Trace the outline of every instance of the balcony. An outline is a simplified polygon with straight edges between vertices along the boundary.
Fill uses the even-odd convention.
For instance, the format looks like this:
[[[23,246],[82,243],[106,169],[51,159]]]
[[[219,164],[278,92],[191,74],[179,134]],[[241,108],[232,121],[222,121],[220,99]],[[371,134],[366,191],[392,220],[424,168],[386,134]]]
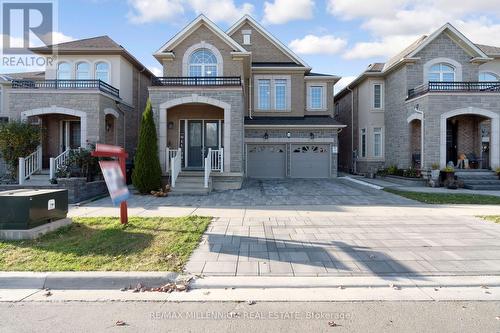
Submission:
[[[118,89],[100,80],[59,80],[56,79],[52,80],[12,80],[12,89],[29,89],[52,90],[92,90],[94,89],[111,95],[117,98],[120,98]]]
[[[423,95],[430,92],[435,93],[456,93],[454,92],[463,93],[500,93],[500,82],[430,82],[427,84],[422,85],[412,89],[408,90],[408,95],[407,100]]]
[[[152,86],[166,86],[179,87],[190,86],[188,87],[197,86],[207,87],[222,86],[242,86],[241,77],[157,77],[152,79]]]

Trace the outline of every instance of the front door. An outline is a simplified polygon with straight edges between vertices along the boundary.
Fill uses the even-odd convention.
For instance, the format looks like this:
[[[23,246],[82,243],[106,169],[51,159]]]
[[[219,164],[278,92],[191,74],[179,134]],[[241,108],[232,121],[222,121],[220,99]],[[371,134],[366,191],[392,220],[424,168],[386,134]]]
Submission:
[[[203,148],[203,122],[198,120],[188,121],[188,142],[187,146],[188,152],[188,167],[197,168],[201,168],[203,165],[203,155],[204,157]]]

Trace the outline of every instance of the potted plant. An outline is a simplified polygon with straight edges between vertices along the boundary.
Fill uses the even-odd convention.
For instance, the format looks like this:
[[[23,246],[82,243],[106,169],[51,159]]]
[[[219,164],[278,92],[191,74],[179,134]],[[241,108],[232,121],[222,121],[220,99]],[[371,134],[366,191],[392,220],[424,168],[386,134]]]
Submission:
[[[454,167],[450,166],[448,166],[441,170],[442,175],[443,173],[444,175],[444,181],[454,181],[455,173]]]
[[[500,179],[500,167],[498,167],[498,169],[497,167],[495,171],[499,179]]]
[[[438,163],[433,163],[431,166],[431,179],[435,180],[438,179],[440,174],[439,165]]]

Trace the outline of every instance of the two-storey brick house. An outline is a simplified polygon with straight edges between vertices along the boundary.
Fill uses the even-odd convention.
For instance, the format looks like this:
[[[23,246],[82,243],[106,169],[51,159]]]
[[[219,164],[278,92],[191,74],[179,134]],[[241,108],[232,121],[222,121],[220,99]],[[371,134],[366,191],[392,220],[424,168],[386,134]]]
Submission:
[[[200,183],[209,173],[210,179],[206,179],[205,188],[209,182],[216,188],[239,188],[244,177],[265,178],[328,178],[337,176],[337,134],[343,126],[333,118],[333,86],[340,78],[336,76],[312,73],[308,65],[249,16],[245,16],[225,32],[204,16],[200,15],[159,49],[154,55],[163,67],[164,77],[157,77],[149,89],[158,128],[160,155],[165,174],[170,174],[175,186],[181,187],[182,183],[196,184],[194,179],[188,180],[187,176],[198,177]],[[187,191],[194,187],[187,186]]]
[[[123,146],[133,157],[137,144],[138,130],[142,113],[144,109],[148,95],[147,89],[154,75],[124,48],[107,36],[102,36],[63,43],[57,45],[31,49],[36,55],[57,55],[54,62],[50,63],[45,72],[10,74],[5,74],[0,82],[1,89],[0,116],[4,121],[17,120],[24,120],[41,125],[44,130],[41,147],[41,165],[34,168],[30,166],[29,173],[49,168],[51,158],[56,160],[56,164],[72,149],[82,147],[86,148],[90,144],[103,143]],[[51,174],[47,176],[47,185],[49,177],[53,177],[57,164],[52,166]],[[26,179],[30,176],[27,172]]]
[[[494,169],[500,166],[500,48],[474,44],[450,24],[446,24],[431,35],[422,37],[386,63],[375,63],[344,89],[336,95],[336,106],[339,111],[339,120],[349,126],[340,134],[340,166],[342,170],[360,173],[372,173],[383,167],[395,165],[401,168],[412,167],[428,171],[432,164],[439,164],[441,168],[452,164],[456,167],[465,167],[483,169]]]

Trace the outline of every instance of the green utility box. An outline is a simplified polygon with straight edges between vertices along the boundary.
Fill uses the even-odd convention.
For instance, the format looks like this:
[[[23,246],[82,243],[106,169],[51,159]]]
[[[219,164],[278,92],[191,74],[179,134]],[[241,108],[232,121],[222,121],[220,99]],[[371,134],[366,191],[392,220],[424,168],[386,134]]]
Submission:
[[[59,190],[45,190],[22,189],[16,190],[0,192],[0,229],[9,230],[27,230],[57,220],[66,218],[68,211],[68,191],[64,189]]]

